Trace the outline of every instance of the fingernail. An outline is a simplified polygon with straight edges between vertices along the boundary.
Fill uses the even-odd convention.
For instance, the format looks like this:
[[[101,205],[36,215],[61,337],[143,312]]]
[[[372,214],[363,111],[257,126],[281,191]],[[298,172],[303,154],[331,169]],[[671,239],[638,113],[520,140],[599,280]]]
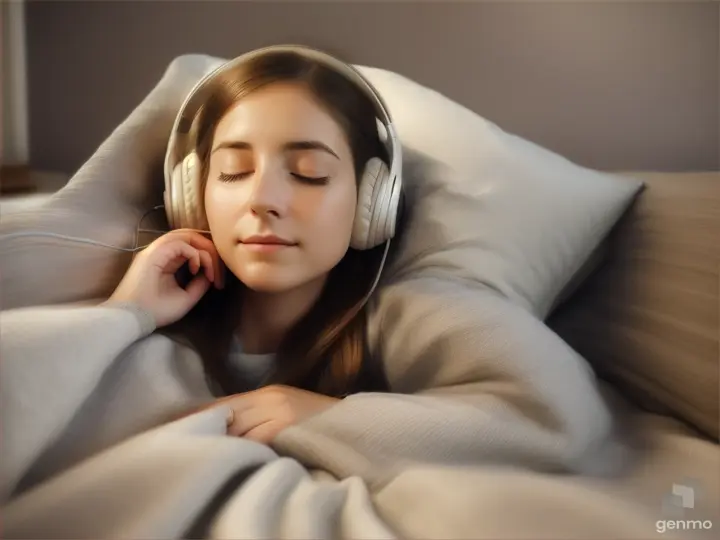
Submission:
[[[234,411],[233,409],[229,409],[227,414],[226,421],[227,426],[229,426],[233,423],[234,419]]]

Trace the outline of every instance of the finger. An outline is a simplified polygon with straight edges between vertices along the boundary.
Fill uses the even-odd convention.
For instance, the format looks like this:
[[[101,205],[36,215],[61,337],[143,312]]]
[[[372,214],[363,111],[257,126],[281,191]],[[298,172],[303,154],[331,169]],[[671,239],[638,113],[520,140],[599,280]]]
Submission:
[[[216,247],[212,242],[207,239],[203,238],[203,244],[197,246],[204,252],[208,254],[208,256],[212,262],[211,271],[212,269],[212,276],[211,281],[220,289],[224,287],[224,271],[221,258],[220,257]]]
[[[193,275],[197,275],[198,271],[200,270],[201,264],[199,261],[199,257],[198,256],[190,258],[187,262],[189,263],[189,267],[190,271]],[[173,268],[173,272],[174,271],[178,270]]]
[[[168,273],[174,273],[178,271],[186,261],[189,263],[189,269],[193,274],[197,274],[201,266],[200,257],[198,250],[182,240],[177,241],[167,244],[162,251],[163,256],[158,259],[158,265],[163,272]]]
[[[257,426],[251,430],[244,434],[244,438],[263,444],[270,445],[277,436],[285,427],[281,423],[274,420],[270,420]]]
[[[253,407],[242,410],[238,410],[233,406],[233,417],[232,421],[228,427],[228,434],[234,436],[244,436],[250,431],[265,423],[274,420],[273,409],[268,407]]]
[[[212,283],[216,282],[216,276],[213,267],[213,261],[211,255],[206,251],[199,251],[199,256],[200,260],[204,273],[208,280]]]
[[[210,239],[195,231],[186,229],[179,229],[167,234],[169,241],[176,240],[182,240],[197,249],[206,251],[212,255],[213,257],[217,255],[217,251],[214,242]]]
[[[220,288],[224,288],[224,269],[215,245],[212,240],[195,231],[184,229],[179,229],[172,232],[176,237],[181,238],[189,244],[199,250],[206,251],[210,256],[213,262],[214,278],[211,280]]]
[[[206,406],[205,408],[218,407],[224,407],[231,411],[228,422],[228,427],[232,424],[236,415],[249,408],[256,406],[256,399],[253,398],[251,393],[238,393],[218,398],[212,403]]]
[[[188,299],[192,301],[193,304],[200,300],[209,289],[211,284],[205,275],[201,274],[193,279],[191,281],[185,289],[185,294]]]
[[[242,398],[234,400],[228,403],[233,410],[233,416],[232,421],[228,425],[228,434],[241,437],[251,430],[264,423],[277,418],[277,408],[267,405],[252,398],[249,394],[245,394]]]

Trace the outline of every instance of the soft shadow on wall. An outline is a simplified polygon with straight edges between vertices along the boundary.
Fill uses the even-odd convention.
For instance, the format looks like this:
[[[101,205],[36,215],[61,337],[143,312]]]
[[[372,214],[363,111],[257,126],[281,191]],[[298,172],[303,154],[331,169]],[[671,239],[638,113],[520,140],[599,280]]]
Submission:
[[[73,173],[144,97],[173,58],[186,52],[232,57],[253,48],[280,42],[295,42],[317,46],[343,56],[348,61],[395,70],[448,95],[507,130],[530,139],[584,165],[607,170],[720,170],[720,55],[720,2],[532,2],[526,3],[438,2],[264,2],[33,1],[26,5],[31,161],[36,168]]]

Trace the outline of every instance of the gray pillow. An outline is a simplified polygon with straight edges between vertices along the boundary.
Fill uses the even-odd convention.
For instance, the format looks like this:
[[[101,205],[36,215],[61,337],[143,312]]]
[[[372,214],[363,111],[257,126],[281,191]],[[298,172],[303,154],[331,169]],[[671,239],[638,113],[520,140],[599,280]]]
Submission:
[[[162,78],[135,110],[118,126],[70,180],[67,185],[39,207],[14,213],[0,221],[0,284],[2,309],[38,305],[78,302],[108,297],[119,282],[132,259],[132,254],[103,247],[66,241],[61,239],[26,235],[35,232],[52,233],[92,239],[100,243],[131,248],[135,245],[136,228],[142,215],[154,206],[162,203],[163,181],[162,166],[169,133],[180,105],[196,81],[218,62],[205,57],[192,55],[176,59],[168,67]],[[149,228],[167,226],[162,212],[154,212],[142,223]]]

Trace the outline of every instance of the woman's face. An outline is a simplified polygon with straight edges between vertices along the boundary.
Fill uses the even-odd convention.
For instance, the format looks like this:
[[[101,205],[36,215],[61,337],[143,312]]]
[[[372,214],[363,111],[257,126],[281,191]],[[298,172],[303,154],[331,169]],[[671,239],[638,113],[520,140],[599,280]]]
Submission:
[[[356,182],[351,151],[343,130],[306,89],[297,85],[276,83],[258,90],[244,97],[221,119],[214,134],[205,193],[205,207],[212,237],[221,258],[236,277],[253,290],[268,292],[283,292],[324,278],[345,254],[349,246],[357,199]]]

